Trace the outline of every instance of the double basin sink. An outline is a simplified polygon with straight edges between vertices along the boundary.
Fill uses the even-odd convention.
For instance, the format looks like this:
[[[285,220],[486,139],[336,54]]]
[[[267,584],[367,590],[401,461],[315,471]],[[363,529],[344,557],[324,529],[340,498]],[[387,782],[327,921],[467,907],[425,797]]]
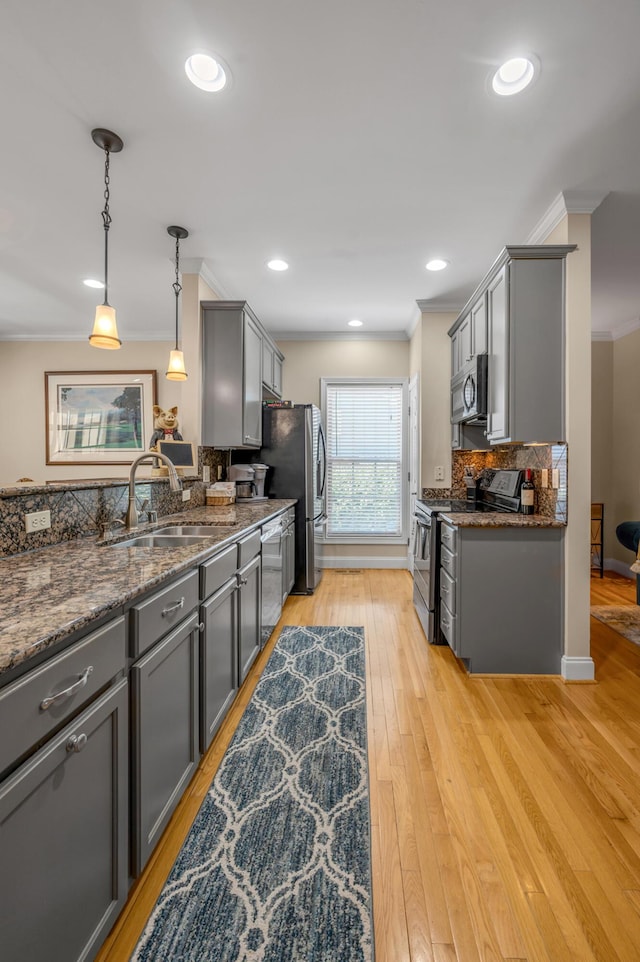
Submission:
[[[170,526],[145,534],[141,534],[129,539],[111,544],[112,547],[120,548],[143,547],[179,547],[198,543],[216,535],[219,524],[199,525],[182,524]],[[234,521],[224,522],[224,526],[232,526],[238,523]]]

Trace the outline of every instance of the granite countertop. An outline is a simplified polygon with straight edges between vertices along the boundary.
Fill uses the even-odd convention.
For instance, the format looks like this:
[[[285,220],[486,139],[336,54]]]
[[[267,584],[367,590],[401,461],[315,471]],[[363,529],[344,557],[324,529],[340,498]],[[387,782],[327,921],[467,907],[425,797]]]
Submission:
[[[510,527],[559,528],[566,528],[566,521],[560,520],[544,515],[535,514],[531,515],[526,515],[519,513],[490,512],[486,513],[458,512],[441,512],[439,517],[457,526],[464,527],[500,528]]]
[[[201,542],[176,548],[117,548],[113,545],[132,536],[131,532],[123,532],[99,542],[92,538],[84,538],[0,559],[0,677],[61,642],[68,636],[110,612],[115,614],[127,602],[205,559],[224,543],[234,540],[268,518],[295,504],[295,500],[282,499],[220,507],[199,507],[163,517],[157,524],[141,524],[134,534],[148,533],[171,524],[211,524],[213,536]]]

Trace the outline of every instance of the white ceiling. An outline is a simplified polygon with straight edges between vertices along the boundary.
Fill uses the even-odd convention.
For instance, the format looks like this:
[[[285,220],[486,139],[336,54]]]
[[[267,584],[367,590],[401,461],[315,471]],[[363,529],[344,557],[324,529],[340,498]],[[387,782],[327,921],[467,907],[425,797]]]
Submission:
[[[446,4],[428,0],[105,0],[3,0],[0,11],[0,338],[86,338],[100,294],[81,285],[85,276],[102,276],[103,155],[90,138],[92,127],[108,127],[124,138],[124,151],[111,157],[110,301],[116,308],[121,339],[172,337],[174,317],[172,242],[166,225],[181,224],[191,232],[180,248],[185,263],[202,262],[223,296],[248,300],[268,330],[281,336],[349,331],[348,319],[363,319],[362,334],[406,334],[417,316],[416,299],[447,308],[460,308],[504,245],[523,243],[560,191],[610,192],[593,216],[593,330],[623,330],[640,317],[640,5],[637,0],[459,0]],[[537,82],[520,96],[500,99],[488,92],[487,78],[505,58],[527,50],[536,54],[543,68]],[[182,64],[195,49],[218,52],[232,69],[232,85],[220,94],[205,94],[188,83]],[[273,274],[264,265],[271,256],[285,257],[292,265],[287,273]],[[452,262],[446,271],[431,275],[423,266],[435,254]]]

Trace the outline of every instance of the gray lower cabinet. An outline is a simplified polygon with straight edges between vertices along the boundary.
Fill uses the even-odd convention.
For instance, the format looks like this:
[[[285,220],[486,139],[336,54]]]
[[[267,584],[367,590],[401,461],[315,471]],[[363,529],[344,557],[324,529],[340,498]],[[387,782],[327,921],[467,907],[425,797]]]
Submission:
[[[293,588],[295,581],[295,509],[288,509],[283,520],[283,565],[282,574],[283,578],[282,591],[282,598],[283,604],[289,594]]]
[[[83,962],[93,959],[124,904],[128,890],[128,680],[122,679],[91,703],[0,785],[0,860],[3,883],[0,913],[0,956],[4,962]]]
[[[529,527],[486,528],[453,526],[443,521],[441,530],[440,621],[442,632],[457,657],[463,660],[471,673],[560,674],[563,631],[563,550],[561,529]]]
[[[133,831],[133,876],[140,874],[199,762],[199,650],[200,620],[196,608],[198,601],[198,570],[194,571],[133,609],[133,652],[145,651],[131,667],[133,778],[132,793]],[[153,639],[150,626],[158,625],[160,631],[180,615],[181,621],[164,635]]]
[[[238,544],[234,543],[220,552],[200,566],[201,596],[203,600],[200,610],[201,629],[200,648],[200,751],[205,752],[222,722],[238,690],[238,565]]]
[[[260,650],[261,644],[261,558],[259,554],[238,570],[239,596],[238,616],[239,620],[239,640],[238,647],[239,685],[243,682]]]

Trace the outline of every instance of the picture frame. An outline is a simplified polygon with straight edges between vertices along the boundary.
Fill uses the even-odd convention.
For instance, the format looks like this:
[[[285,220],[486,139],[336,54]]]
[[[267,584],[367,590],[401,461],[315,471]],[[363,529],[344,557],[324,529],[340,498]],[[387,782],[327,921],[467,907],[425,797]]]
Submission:
[[[131,464],[139,455],[147,451],[153,429],[153,405],[157,403],[157,375],[155,370],[124,371],[61,371],[45,372],[45,405],[46,465]]]

